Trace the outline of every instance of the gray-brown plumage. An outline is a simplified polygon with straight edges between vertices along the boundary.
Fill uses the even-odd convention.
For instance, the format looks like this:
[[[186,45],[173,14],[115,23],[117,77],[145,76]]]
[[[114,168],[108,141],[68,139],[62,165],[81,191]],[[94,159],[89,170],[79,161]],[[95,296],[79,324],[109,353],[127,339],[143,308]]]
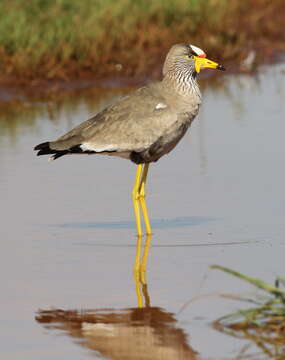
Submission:
[[[163,77],[162,81],[140,88],[105,109],[90,119],[84,122],[66,134],[54,141],[43,143],[36,146],[34,150],[39,150],[38,155],[53,154],[52,160],[67,154],[78,153],[94,154],[98,153],[112,155],[130,159],[136,163],[147,163],[156,161],[163,155],[172,150],[182,137],[197,114],[201,100],[201,95],[196,80],[197,72],[195,66],[196,59],[200,56],[204,57],[204,52],[200,49],[190,45],[179,44],[173,46],[167,55],[163,68]]]
[[[89,154],[105,154],[129,159],[138,164],[134,188],[132,193],[133,197],[138,236],[142,236],[142,231],[140,215],[140,206],[143,214],[147,234],[152,234],[145,201],[145,186],[150,162],[156,161],[162,156],[172,150],[183,136],[197,114],[201,101],[201,95],[196,80],[197,75],[202,68],[212,68],[224,70],[223,66],[205,58],[206,54],[200,49],[194,45],[177,44],[172,47],[166,57],[163,67],[163,77],[161,81],[141,88],[106,108],[95,116],[76,127],[55,141],[41,143],[34,148],[38,151],[37,155],[53,154],[53,160],[64,155],[76,153]]]

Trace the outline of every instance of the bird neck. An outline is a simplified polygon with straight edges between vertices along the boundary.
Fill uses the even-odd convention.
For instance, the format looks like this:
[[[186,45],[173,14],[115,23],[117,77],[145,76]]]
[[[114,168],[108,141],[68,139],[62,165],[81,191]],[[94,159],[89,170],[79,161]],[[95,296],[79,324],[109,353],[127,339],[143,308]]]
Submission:
[[[163,81],[167,87],[174,91],[185,98],[194,96],[201,97],[201,95],[197,81],[197,73],[186,68],[181,71],[181,69],[170,71],[165,74]]]

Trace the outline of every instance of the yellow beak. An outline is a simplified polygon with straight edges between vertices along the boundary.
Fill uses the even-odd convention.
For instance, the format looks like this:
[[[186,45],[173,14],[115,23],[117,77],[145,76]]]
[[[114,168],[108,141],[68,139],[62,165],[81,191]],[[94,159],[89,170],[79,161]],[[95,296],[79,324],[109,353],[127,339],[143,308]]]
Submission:
[[[206,68],[211,68],[221,70],[225,70],[224,66],[217,63],[213,61],[203,57],[194,56],[195,62],[195,69],[197,73],[199,73],[201,69]]]

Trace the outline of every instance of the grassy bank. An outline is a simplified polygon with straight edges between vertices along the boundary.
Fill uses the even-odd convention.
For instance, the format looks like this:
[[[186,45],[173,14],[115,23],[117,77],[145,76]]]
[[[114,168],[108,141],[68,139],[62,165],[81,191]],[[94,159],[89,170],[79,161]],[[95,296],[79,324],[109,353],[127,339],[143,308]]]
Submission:
[[[187,41],[206,49],[212,58],[228,61],[240,61],[252,49],[256,50],[260,61],[276,48],[285,49],[284,18],[285,5],[284,0],[162,0],[81,0],[0,0],[0,75],[24,78],[59,78],[66,79],[90,74],[99,77],[117,74],[124,76],[143,75],[158,72],[162,57],[173,43]]]

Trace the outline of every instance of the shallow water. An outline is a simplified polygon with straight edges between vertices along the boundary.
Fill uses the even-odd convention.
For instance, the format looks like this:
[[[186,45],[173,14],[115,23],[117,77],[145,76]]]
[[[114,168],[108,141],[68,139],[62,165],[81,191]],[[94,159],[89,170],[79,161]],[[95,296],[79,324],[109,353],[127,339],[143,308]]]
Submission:
[[[51,101],[34,102],[24,99],[24,104],[1,103],[0,136],[0,153],[1,273],[1,303],[2,311],[0,331],[1,350],[4,359],[87,359],[91,356],[101,359],[236,359],[247,342],[226,336],[213,329],[210,324],[219,317],[246,305],[215,296],[223,292],[245,294],[253,288],[221,272],[208,269],[211,264],[226,266],[272,283],[277,275],[284,275],[285,227],[285,170],[284,165],[285,101],[285,84],[284,65],[262,68],[256,77],[227,75],[218,85],[212,84],[205,86],[203,106],[191,129],[174,151],[151,166],[147,189],[147,200],[154,231],[149,252],[147,270],[147,286],[135,281],[133,271],[136,253],[136,241],[131,195],[135,166],[127,161],[106,157],[82,156],[66,157],[49,164],[46,157],[37,158],[32,151],[33,146],[40,142],[55,138],[89,116],[126,90],[91,89],[58,103]],[[138,302],[144,304],[144,309],[137,309]],[[251,347],[248,354],[257,350]]]

